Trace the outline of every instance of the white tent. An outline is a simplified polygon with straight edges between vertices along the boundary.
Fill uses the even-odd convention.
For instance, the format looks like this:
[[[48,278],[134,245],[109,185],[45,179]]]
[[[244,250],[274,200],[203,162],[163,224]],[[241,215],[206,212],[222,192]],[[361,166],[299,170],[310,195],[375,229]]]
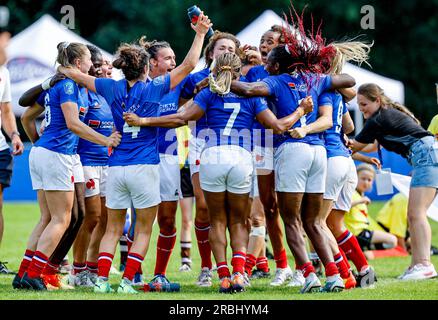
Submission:
[[[10,72],[11,79],[12,101],[15,115],[21,115],[25,109],[18,105],[18,100],[22,93],[54,74],[55,70],[55,64],[57,53],[57,44],[63,41],[74,42],[78,42],[86,44],[91,44],[90,42],[74,33],[50,16],[46,14],[27,28],[12,38],[7,48],[8,60],[7,66]],[[105,57],[112,61],[112,55],[102,50]]]
[[[404,103],[404,86],[402,82],[388,78],[382,76],[348,63],[344,68],[343,72],[348,73],[356,79],[356,88],[362,84],[370,82],[376,83],[384,89],[386,94],[391,98],[401,103]],[[287,23],[272,10],[266,10],[257,18],[245,28],[237,34],[237,37],[240,41],[242,45],[247,44],[259,47],[260,39],[264,32],[269,29],[273,24],[284,25]],[[356,130],[362,129],[363,119],[360,112],[355,112],[355,118]],[[195,70],[200,70],[205,67],[205,61],[202,59],[198,64]],[[350,109],[357,110],[358,108],[356,101],[354,100],[349,103]]]

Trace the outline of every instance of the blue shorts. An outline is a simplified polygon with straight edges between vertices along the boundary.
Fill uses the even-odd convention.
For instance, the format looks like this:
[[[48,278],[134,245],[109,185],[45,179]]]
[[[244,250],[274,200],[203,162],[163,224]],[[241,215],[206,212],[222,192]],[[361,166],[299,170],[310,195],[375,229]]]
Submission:
[[[428,136],[422,138],[411,146],[410,151],[408,158],[409,163],[412,165],[413,169],[412,174],[411,187],[427,187],[438,188],[438,159],[433,156],[434,151],[433,150],[434,145],[438,144],[433,136]]]
[[[4,188],[9,187],[10,185],[12,175],[13,161],[13,157],[12,157],[10,149],[9,148],[4,150],[0,151],[0,185]]]

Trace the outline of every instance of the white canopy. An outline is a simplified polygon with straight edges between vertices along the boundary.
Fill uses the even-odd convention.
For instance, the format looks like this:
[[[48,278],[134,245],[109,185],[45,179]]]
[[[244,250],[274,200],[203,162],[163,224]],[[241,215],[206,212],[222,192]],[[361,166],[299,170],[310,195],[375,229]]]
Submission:
[[[362,84],[372,82],[377,84],[384,89],[386,94],[392,99],[401,103],[404,103],[404,86],[402,82],[385,77],[348,63],[344,68],[343,72],[348,73],[356,79],[356,88]],[[237,37],[243,45],[247,44],[259,47],[260,37],[274,24],[280,25],[284,25],[287,23],[281,17],[271,10],[266,10],[257,18],[245,28],[237,34]],[[362,128],[363,119],[360,112],[355,112],[355,119],[356,129],[359,130]],[[195,70],[200,70],[205,67],[205,62],[203,58],[198,64]],[[349,103],[350,109],[359,109],[355,100]]]
[[[11,78],[12,102],[15,115],[21,115],[25,109],[18,105],[18,99],[25,91],[43,81],[55,73],[55,64],[57,53],[57,44],[63,41],[74,42],[78,42],[86,44],[91,44],[90,42],[74,33],[57,21],[51,16],[46,14],[27,28],[12,38],[7,49],[8,58],[8,62],[7,66],[9,70]],[[112,61],[112,55],[102,50],[105,57]]]

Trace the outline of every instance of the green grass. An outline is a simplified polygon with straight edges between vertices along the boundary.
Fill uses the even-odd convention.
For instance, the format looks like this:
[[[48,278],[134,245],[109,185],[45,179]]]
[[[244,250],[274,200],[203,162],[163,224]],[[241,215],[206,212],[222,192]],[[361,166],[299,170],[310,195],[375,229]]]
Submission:
[[[286,287],[274,288],[269,286],[270,279],[252,281],[252,285],[247,292],[230,296],[217,294],[217,278],[212,288],[199,288],[194,283],[197,277],[200,266],[200,261],[195,241],[192,250],[193,270],[189,273],[179,273],[180,257],[179,241],[178,240],[168,268],[168,278],[181,284],[182,289],[180,293],[149,293],[132,296],[113,294],[100,295],[94,294],[91,288],[77,289],[73,291],[51,292],[39,293],[13,290],[11,284],[13,276],[0,275],[0,300],[18,300],[22,299],[31,300],[41,299],[62,300],[104,300],[118,299],[141,300],[154,300],[158,299],[167,300],[227,300],[232,299],[259,300],[299,300],[342,299],[389,300],[438,299],[438,279],[416,282],[399,282],[395,278],[401,274],[409,264],[411,258],[394,258],[376,259],[371,262],[375,268],[378,278],[378,282],[376,288],[372,290],[357,289],[335,294],[323,294],[301,295],[298,288],[290,288]],[[18,204],[6,203],[3,208],[5,220],[5,231],[3,241],[0,248],[0,260],[9,262],[8,267],[13,270],[17,270],[26,246],[27,239],[38,219],[39,213],[37,204]],[[155,226],[149,251],[143,264],[145,279],[149,280],[152,276],[155,260],[155,252],[158,227]],[[433,236],[433,244],[438,246],[438,223],[431,221]],[[375,215],[383,203],[373,203],[370,207],[371,215]],[[114,288],[120,282],[120,276],[111,275],[111,282]],[[114,263],[118,268],[119,262],[119,254],[117,252]],[[434,256],[432,261],[438,267],[438,257]],[[275,270],[275,265],[273,261],[269,261],[271,270]],[[293,265],[292,257],[289,253],[290,264]],[[193,234],[192,239],[196,239]]]

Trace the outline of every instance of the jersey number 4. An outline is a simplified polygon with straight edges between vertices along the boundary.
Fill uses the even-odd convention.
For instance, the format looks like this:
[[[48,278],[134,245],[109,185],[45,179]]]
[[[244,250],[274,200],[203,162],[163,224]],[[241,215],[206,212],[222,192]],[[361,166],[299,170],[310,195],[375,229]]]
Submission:
[[[140,131],[140,127],[138,126],[129,126],[126,122],[123,127],[123,132],[126,133],[131,133],[132,137],[132,139],[137,138],[138,134]]]
[[[233,111],[229,118],[225,128],[224,129],[223,134],[227,136],[228,136],[231,134],[231,130],[238,115],[240,111],[240,103],[224,103],[224,109],[233,109]]]

